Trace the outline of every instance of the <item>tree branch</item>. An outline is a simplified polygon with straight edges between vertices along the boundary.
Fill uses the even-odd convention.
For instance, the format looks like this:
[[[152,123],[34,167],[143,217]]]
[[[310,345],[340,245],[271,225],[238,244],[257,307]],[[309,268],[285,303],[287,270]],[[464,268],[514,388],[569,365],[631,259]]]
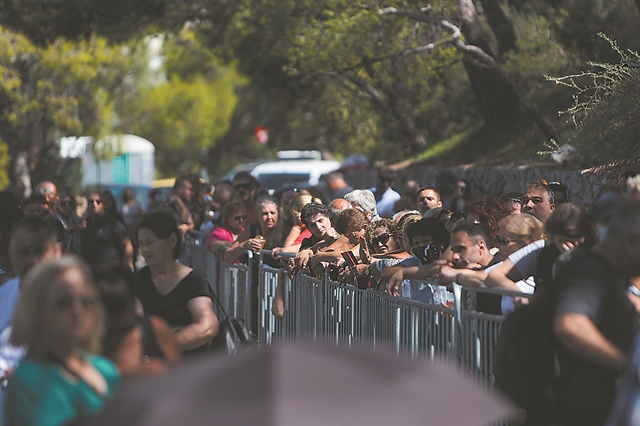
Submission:
[[[502,67],[497,62],[494,58],[479,47],[465,43],[461,38],[461,30],[453,24],[443,19],[431,17],[403,10],[398,10],[392,7],[388,7],[380,10],[378,13],[383,16],[387,16],[394,15],[427,23],[438,24],[453,36],[449,40],[460,52],[469,56],[482,64],[489,66],[515,93],[520,104],[549,139],[554,139],[559,142],[561,139],[558,132],[548,119],[527,97],[520,89],[516,83]]]

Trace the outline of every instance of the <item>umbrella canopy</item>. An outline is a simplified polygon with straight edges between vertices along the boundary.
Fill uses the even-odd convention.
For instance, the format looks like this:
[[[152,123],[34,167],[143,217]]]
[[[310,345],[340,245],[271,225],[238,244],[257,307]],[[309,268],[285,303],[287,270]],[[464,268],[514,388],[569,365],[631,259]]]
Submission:
[[[282,344],[232,357],[205,357],[183,365],[165,375],[142,382],[128,384],[100,414],[86,423],[94,425],[105,424],[174,425],[178,424],[245,425],[424,425],[428,424],[477,425],[511,418],[518,410],[501,397],[476,385],[453,367],[442,361],[415,360],[397,356],[393,351],[369,348],[344,348],[306,344],[286,345]]]

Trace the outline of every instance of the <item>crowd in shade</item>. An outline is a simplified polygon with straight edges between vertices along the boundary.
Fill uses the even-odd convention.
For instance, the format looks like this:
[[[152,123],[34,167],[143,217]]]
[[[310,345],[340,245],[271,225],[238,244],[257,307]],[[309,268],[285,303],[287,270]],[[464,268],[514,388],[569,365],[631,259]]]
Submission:
[[[482,287],[503,289],[536,296],[554,294],[553,327],[557,348],[557,376],[551,424],[602,424],[616,416],[615,399],[639,393],[635,336],[640,329],[640,173],[626,172],[616,185],[604,186],[588,209],[571,201],[571,189],[558,182],[536,181],[516,192],[470,196],[473,183],[461,180],[450,169],[439,172],[433,184],[408,181],[396,187],[396,174],[390,167],[381,167],[373,188],[352,188],[338,171],[323,176],[321,187],[285,187],[269,194],[250,173],[239,172],[231,180],[208,184],[192,174],[177,177],[172,194],[164,200],[153,190],[147,203],[140,204],[129,187],[118,201],[109,191],[92,190],[82,195],[58,189],[52,181],[40,182],[26,198],[24,187],[14,186],[0,194],[0,422],[7,425],[67,424],[94,414],[117,392],[121,383],[163,373],[194,356],[207,353],[220,325],[213,307],[214,293],[204,273],[180,262],[184,241],[191,241],[214,253],[219,262],[245,264],[249,252],[262,252],[265,264],[285,270],[291,277],[301,274],[338,281],[345,285],[434,305],[454,306],[453,282],[470,289]],[[471,291],[465,303],[478,312],[506,317],[528,303],[529,298]],[[282,319],[288,309],[279,287],[270,314]],[[620,381],[626,368],[634,375],[636,380]],[[640,399],[633,414],[640,417]]]

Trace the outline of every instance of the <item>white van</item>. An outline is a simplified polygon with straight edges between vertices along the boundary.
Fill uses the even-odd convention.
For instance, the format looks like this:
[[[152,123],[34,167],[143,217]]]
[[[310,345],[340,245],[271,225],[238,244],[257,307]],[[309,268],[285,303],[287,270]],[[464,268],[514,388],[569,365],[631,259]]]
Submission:
[[[250,173],[259,181],[262,188],[268,189],[270,193],[280,188],[287,186],[294,186],[307,187],[317,185],[321,176],[330,172],[337,170],[342,164],[337,161],[329,161],[321,160],[321,155],[319,151],[279,151],[277,154],[279,161],[269,162],[257,165]]]

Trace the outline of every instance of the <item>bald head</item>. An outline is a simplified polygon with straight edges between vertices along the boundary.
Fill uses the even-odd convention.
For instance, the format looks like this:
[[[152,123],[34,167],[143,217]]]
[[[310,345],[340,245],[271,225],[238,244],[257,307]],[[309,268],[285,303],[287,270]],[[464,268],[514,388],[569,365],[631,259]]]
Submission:
[[[347,209],[351,209],[352,207],[351,203],[342,198],[335,198],[329,205],[329,217],[332,223],[335,224],[335,221],[342,211]]]
[[[50,213],[53,213],[55,204],[58,200],[58,193],[56,185],[52,182],[48,181],[43,181],[36,186],[34,190],[34,195],[44,197],[46,207]]]

